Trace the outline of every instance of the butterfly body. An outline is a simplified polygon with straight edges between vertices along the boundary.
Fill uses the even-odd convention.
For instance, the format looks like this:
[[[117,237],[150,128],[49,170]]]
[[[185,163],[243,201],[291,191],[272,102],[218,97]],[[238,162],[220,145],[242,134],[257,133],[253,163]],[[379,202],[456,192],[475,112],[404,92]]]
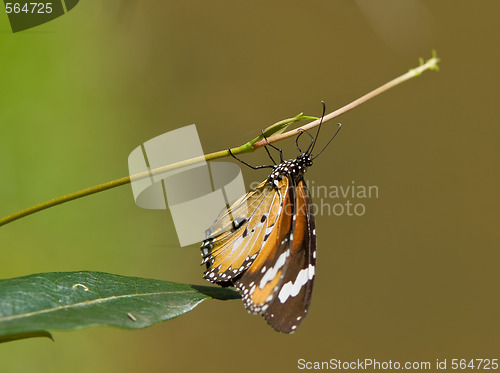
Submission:
[[[202,264],[206,264],[205,279],[223,286],[235,286],[240,292],[245,305],[249,312],[263,315],[270,325],[276,330],[287,333],[295,331],[307,313],[309,307],[315,273],[316,251],[316,237],[314,217],[311,210],[311,201],[303,175],[312,164],[312,157],[307,153],[302,153],[295,159],[284,161],[274,166],[270,176],[256,188],[248,193],[219,215],[212,227],[207,230],[207,237],[202,245]]]

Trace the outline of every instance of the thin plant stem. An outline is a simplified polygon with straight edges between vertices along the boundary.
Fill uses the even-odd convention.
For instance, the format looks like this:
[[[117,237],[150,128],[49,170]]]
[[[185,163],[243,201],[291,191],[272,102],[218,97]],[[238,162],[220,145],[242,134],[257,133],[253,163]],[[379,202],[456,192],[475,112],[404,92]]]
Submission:
[[[167,165],[141,173],[121,178],[75,192],[64,195],[30,207],[0,219],[0,226],[2,226],[27,216],[54,206],[117,187],[128,184],[134,181],[150,177],[167,171],[202,162],[222,158],[230,155],[227,149],[198,157]],[[439,59],[433,51],[433,57],[426,62],[420,61],[420,66],[411,70],[337,110],[324,116],[323,123],[335,118],[386,91],[410,79],[420,75],[427,70],[438,70]],[[281,134],[273,136],[267,139],[269,143],[280,141],[290,137],[296,136],[301,130],[309,130],[319,125],[320,121],[319,119],[308,124]],[[233,154],[238,154],[251,152],[268,144],[265,139],[252,143],[247,143],[239,147],[230,149]]]
[[[322,122],[324,123],[334,118],[339,116],[390,89],[414,77],[418,76],[423,72],[427,70],[438,70],[438,65],[439,59],[435,56],[424,63],[422,63],[419,67],[415,68],[370,92],[350,103],[335,111],[324,116]],[[278,135],[277,135],[267,139],[269,143],[280,141],[290,137],[293,137],[297,135],[302,131],[311,129],[319,125],[321,119],[318,119],[308,124]],[[255,149],[267,145],[265,139],[257,142],[253,145]]]

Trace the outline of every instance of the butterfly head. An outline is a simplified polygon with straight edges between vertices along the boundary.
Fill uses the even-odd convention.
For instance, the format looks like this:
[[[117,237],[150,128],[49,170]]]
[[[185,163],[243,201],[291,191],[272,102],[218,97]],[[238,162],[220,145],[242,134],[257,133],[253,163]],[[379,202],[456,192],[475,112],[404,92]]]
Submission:
[[[296,180],[301,179],[303,175],[306,171],[308,167],[312,166],[312,157],[307,153],[301,153],[297,158],[285,161],[275,166],[269,178],[272,183],[277,187],[279,182],[282,178],[284,176],[290,177]]]
[[[298,165],[305,169],[306,168],[312,166],[313,162],[311,161],[313,160],[312,156],[308,153],[302,153],[297,157],[296,161]]]

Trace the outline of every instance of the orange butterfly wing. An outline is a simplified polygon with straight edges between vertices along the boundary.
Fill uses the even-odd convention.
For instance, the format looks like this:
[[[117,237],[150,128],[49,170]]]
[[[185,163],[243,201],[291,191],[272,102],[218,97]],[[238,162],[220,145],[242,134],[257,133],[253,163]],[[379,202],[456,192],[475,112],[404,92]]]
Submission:
[[[283,202],[287,184],[285,183],[277,189],[273,188],[266,180],[222,213],[210,229],[208,237],[203,243],[202,248],[203,263],[207,264],[207,270],[204,275],[205,279],[224,286],[233,285],[231,281],[247,270],[258,255],[276,225]]]

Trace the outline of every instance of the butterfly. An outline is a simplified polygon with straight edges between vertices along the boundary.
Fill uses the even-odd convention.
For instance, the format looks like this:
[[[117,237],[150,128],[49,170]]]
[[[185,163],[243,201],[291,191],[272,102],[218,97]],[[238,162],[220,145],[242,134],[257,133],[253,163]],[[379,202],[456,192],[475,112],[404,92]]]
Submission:
[[[250,313],[261,314],[276,331],[292,334],[300,325],[309,310],[316,268],[316,230],[311,198],[303,175],[314,160],[330,143],[341,128],[340,124],[334,135],[320,153],[314,158],[312,154],[321,125],[322,119],[315,137],[304,131],[297,136],[296,143],[299,154],[296,159],[284,160],[282,150],[266,142],[270,146],[280,152],[280,163],[276,164],[267,147],[265,148],[274,165],[254,167],[236,157],[229,151],[234,158],[253,169],[272,168],[270,176],[256,187],[219,214],[215,222],[206,232],[206,238],[202,244],[202,264],[206,264],[205,279],[224,287],[233,286],[239,290],[245,306]],[[308,149],[304,152],[299,149],[298,140],[303,133],[307,133],[312,139]],[[323,119],[325,109],[323,104]]]

